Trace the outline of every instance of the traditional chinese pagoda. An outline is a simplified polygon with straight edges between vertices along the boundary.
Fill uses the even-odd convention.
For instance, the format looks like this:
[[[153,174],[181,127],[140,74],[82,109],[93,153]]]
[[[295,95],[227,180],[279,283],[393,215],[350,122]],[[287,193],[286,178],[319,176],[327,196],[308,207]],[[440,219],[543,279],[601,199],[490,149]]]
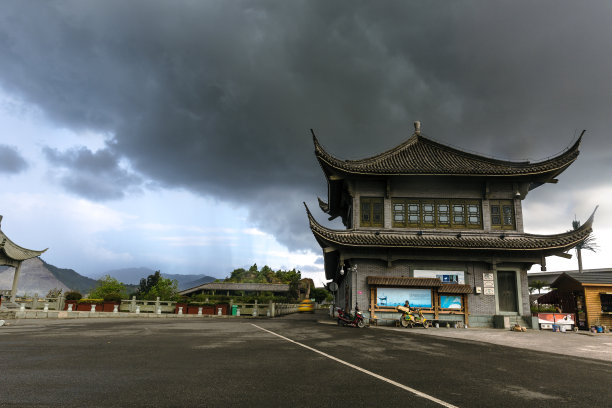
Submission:
[[[17,292],[21,266],[22,262],[29,259],[39,256],[47,250],[33,250],[27,249],[16,244],[6,236],[0,226],[0,266],[10,266],[15,268],[13,282],[11,290],[2,290],[2,295],[10,296],[10,302],[14,302]],[[0,225],[3,218],[0,214]]]
[[[337,305],[353,311],[356,306],[373,320],[398,318],[394,308],[408,300],[412,306],[421,308],[428,318],[475,326],[495,326],[498,322],[528,324],[526,317],[530,315],[527,270],[536,263],[546,270],[546,257],[554,255],[569,258],[567,251],[585,239],[592,232],[593,214],[578,230],[551,235],[525,234],[521,206],[529,191],[546,183],[556,183],[559,175],[577,159],[582,136],[568,149],[555,157],[534,163],[497,160],[449,147],[421,136],[420,122],[415,122],[415,133],[402,144],[381,154],[359,160],[345,160],[334,157],[322,147],[313,132],[315,154],[328,183],[328,200],[319,200],[320,209],[332,219],[340,217],[346,230],[329,229],[318,223],[307,208],[311,230],[323,250],[326,278],[338,284]]]

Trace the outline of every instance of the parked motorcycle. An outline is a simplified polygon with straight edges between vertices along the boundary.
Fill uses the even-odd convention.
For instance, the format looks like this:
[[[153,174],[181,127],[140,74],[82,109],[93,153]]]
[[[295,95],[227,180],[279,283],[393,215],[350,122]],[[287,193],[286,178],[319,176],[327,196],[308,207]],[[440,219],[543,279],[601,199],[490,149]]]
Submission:
[[[400,318],[400,325],[405,328],[409,327],[412,328],[417,325],[421,325],[425,328],[429,328],[431,326],[431,322],[426,319],[422,313],[421,309],[412,310],[408,308],[402,306],[398,306],[397,310],[402,312],[402,316]]]
[[[353,316],[339,308],[338,309],[338,317],[337,321],[338,325],[354,327],[363,328],[365,325],[363,314],[356,308],[355,316]]]

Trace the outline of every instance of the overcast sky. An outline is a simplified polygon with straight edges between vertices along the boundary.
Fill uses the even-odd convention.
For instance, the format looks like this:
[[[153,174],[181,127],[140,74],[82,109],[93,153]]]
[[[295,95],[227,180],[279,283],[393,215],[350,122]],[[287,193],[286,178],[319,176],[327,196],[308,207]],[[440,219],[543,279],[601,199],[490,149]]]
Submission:
[[[526,232],[553,234],[568,230],[575,216],[583,222],[599,203],[594,229],[601,251],[584,255],[584,268],[612,267],[612,211],[605,199],[612,196],[612,79],[612,4],[608,2],[525,2],[289,1],[3,1],[0,23],[0,206],[3,230],[18,244],[35,250],[50,247],[43,260],[90,275],[116,268],[144,266],[170,273],[204,273],[219,277],[256,262],[278,268],[300,268],[304,275],[322,282],[320,250],[310,232],[302,204],[306,200],[318,220],[333,228],[316,204],[316,195],[326,198],[326,182],[313,154],[310,127],[329,152],[343,158],[362,158],[389,149],[411,136],[414,120],[421,120],[423,134],[440,142],[490,156],[513,160],[540,160],[564,150],[586,128],[579,159],[560,176],[558,185],[545,185],[531,192],[523,203]],[[576,269],[576,259],[548,258],[549,269]]]

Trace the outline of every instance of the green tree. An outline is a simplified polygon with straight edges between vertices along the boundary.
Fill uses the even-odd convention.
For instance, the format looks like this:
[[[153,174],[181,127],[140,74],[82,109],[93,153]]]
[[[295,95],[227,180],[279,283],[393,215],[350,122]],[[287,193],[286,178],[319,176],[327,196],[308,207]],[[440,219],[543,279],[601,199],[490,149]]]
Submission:
[[[161,277],[157,282],[150,290],[143,299],[154,300],[158,297],[162,300],[167,301],[172,301],[178,299],[178,281]]]
[[[155,300],[158,296],[161,300],[168,301],[178,300],[178,281],[161,277],[161,272],[158,270],[153,274],[141,279],[138,290],[136,294],[137,298],[145,300]]]
[[[320,303],[326,300],[330,300],[333,299],[333,296],[327,289],[323,288],[318,288],[314,287],[316,288],[311,288],[310,295],[311,298],[314,298],[317,303]]]
[[[139,285],[136,295],[138,299],[144,299],[143,295],[144,296],[157,284],[160,279],[162,279],[160,271],[158,269],[154,274],[150,275],[146,278],[141,278]]]
[[[536,281],[532,281],[529,285],[529,288],[530,292],[535,291],[533,290],[538,290],[538,294],[542,293],[541,292],[541,289],[548,285],[546,282],[538,280],[534,280]]]
[[[105,275],[104,277],[99,280],[97,286],[90,292],[88,297],[94,299],[102,299],[109,295],[116,295],[125,296],[125,285],[109,275]]]
[[[579,273],[583,273],[582,256],[582,250],[588,250],[593,252],[597,252],[598,246],[593,235],[594,234],[589,234],[585,239],[575,246],[576,253],[578,262],[578,267]],[[582,224],[579,220],[574,219],[572,222],[572,230],[578,230]]]

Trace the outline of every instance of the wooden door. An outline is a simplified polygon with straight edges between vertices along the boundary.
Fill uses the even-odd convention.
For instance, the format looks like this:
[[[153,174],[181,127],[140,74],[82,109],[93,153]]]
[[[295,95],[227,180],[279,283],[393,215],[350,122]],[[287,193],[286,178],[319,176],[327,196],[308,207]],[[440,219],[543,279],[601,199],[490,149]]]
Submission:
[[[499,310],[502,312],[518,312],[516,273],[513,271],[497,271],[497,278],[499,302]]]

